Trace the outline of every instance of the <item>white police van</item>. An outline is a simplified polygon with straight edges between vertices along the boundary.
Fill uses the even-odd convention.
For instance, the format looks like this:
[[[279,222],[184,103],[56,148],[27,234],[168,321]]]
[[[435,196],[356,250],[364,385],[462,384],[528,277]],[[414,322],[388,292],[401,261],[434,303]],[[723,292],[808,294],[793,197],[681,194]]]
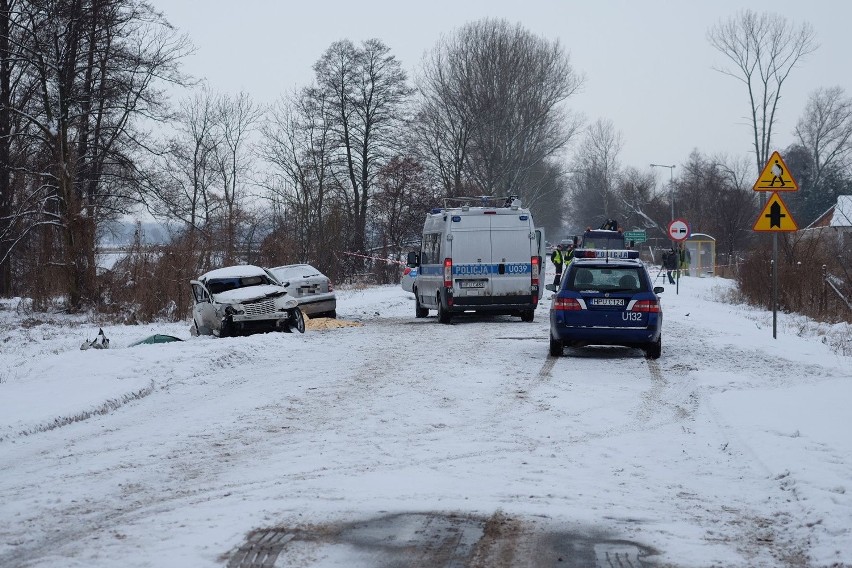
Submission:
[[[490,206],[494,198],[478,198],[480,205],[463,205],[434,209],[426,215],[420,251],[408,253],[408,265],[420,269],[412,287],[416,302],[415,317],[425,318],[431,310],[436,310],[440,323],[450,323],[453,314],[478,313],[517,315],[524,321],[532,321],[540,296],[540,279],[543,274],[545,247],[544,231],[535,227],[530,210],[522,208],[517,197],[509,196],[502,206]]]

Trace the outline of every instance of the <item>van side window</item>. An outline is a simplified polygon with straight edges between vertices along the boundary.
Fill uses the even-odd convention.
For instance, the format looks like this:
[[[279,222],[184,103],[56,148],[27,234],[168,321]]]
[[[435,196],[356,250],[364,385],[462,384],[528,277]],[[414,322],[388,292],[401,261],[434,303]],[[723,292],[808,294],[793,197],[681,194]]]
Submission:
[[[440,251],[441,239],[441,233],[433,233],[424,235],[423,242],[423,248],[421,258],[421,264],[435,264],[440,262],[441,255]]]

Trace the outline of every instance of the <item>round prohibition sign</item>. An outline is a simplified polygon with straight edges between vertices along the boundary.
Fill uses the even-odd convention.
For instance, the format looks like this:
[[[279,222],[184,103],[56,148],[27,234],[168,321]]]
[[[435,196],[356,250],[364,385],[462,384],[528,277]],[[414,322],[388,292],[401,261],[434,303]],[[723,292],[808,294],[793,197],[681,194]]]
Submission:
[[[685,241],[690,235],[690,229],[686,220],[680,219],[672,220],[668,227],[668,234],[670,239],[679,242]]]

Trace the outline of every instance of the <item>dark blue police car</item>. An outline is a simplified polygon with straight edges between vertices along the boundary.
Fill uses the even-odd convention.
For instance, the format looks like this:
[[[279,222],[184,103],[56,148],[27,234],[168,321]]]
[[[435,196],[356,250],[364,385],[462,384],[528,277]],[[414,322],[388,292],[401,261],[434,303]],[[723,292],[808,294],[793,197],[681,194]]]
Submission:
[[[575,252],[574,260],[568,265],[558,288],[549,285],[556,293],[552,300],[550,312],[550,355],[562,356],[564,346],[581,347],[591,345],[617,345],[644,349],[647,358],[658,359],[661,354],[662,309],[657,294],[663,292],[663,287],[654,287],[651,279],[637,252],[632,250],[602,250],[580,249]]]

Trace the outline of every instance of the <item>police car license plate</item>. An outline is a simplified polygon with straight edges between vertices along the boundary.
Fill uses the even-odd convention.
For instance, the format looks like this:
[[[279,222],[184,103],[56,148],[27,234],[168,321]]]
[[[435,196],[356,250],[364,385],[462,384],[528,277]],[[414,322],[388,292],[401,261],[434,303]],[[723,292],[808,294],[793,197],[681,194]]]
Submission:
[[[460,288],[485,288],[485,280],[459,280],[459,284]]]
[[[626,300],[618,298],[594,298],[589,302],[593,305],[598,306],[624,306]]]

